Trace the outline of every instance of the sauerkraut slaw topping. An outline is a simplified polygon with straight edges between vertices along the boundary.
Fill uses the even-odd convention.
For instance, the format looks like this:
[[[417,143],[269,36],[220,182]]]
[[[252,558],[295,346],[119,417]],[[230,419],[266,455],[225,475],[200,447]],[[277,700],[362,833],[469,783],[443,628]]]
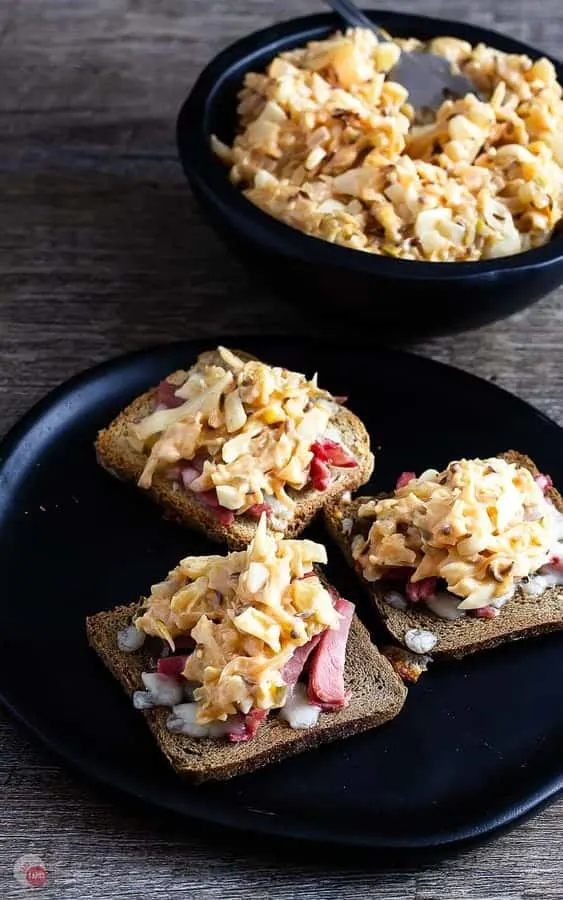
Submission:
[[[277,56],[263,73],[249,73],[239,96],[239,132],[230,148],[213,136],[212,148],[230,168],[230,178],[254,204],[282,221],[309,234],[359,250],[416,260],[445,261],[473,260],[511,255],[546,243],[563,212],[563,104],[554,66],[548,60],[508,54],[482,44],[475,46],[453,37],[437,37],[426,45],[414,39],[379,42],[370,30],[352,29]],[[404,87],[385,78],[402,53],[427,49],[446,58],[472,80],[487,102],[471,93],[457,100],[445,100],[430,124],[418,124]]]
[[[404,478],[390,498],[370,501],[359,508],[359,516],[372,522],[366,539],[359,534],[353,539],[352,551],[365,579],[372,582],[385,578],[399,567],[408,567],[412,587],[428,583],[425,579],[443,579],[447,590],[461,599],[457,606],[458,610],[479,610],[512,594],[518,582],[535,573],[550,561],[558,536],[556,527],[557,511],[546,499],[541,486],[528,469],[498,458],[454,461],[442,472],[430,469],[417,478]]]
[[[189,634],[195,643],[195,650],[187,657],[182,673],[184,679],[198,684],[192,694],[197,705],[195,723],[203,725],[257,709],[265,711],[284,706],[288,688],[281,671],[297,649],[328,629],[338,630],[341,618],[330,595],[313,570],[314,563],[326,563],[326,552],[323,546],[308,540],[277,540],[267,532],[266,518],[262,515],[254,538],[246,550],[222,556],[189,557],[181,561],[164,582],[153,586],[143,612],[135,621],[136,628],[144,633],[164,638],[175,650],[175,639]]]
[[[190,489],[209,501],[208,492],[214,490],[218,506],[239,515],[263,505],[266,501],[277,505],[280,519],[292,512],[295,502],[285,489],[302,490],[312,479],[314,487],[326,487],[318,476],[320,470],[329,472],[323,461],[323,447],[332,446],[329,463],[346,467],[357,465],[352,455],[339,444],[339,434],[328,425],[338,405],[331,395],[318,387],[316,376],[311,381],[301,374],[253,360],[245,361],[226,348],[219,346],[220,364],[201,362],[180,376],[178,385],[170,385],[174,405],[160,407],[130,428],[130,441],[149,454],[138,485],[148,489],[157,470],[172,469],[181,461],[195,462],[187,478],[185,470],[183,481]]]

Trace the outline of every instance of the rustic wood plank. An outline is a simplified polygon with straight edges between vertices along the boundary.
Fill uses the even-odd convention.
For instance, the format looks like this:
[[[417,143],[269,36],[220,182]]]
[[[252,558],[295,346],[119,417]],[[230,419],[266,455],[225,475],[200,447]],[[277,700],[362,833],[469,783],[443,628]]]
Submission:
[[[304,324],[266,289],[257,288],[202,221],[183,179],[174,148],[174,118],[195,75],[211,56],[233,39],[270,22],[309,11],[297,0],[160,0],[93,0],[82,4],[66,0],[4,0],[0,7],[0,427],[2,433],[40,396],[76,371],[120,352],[172,339],[230,333],[299,333]],[[164,898],[173,893],[204,898],[370,897],[397,900],[554,900],[563,896],[560,845],[563,828],[563,801],[557,801],[533,818],[484,846],[465,849],[445,859],[400,866],[363,855],[258,846],[229,834],[202,835],[200,827],[148,811],[97,788],[67,770],[2,713],[0,720],[0,897],[29,896],[11,877],[14,860],[24,852],[39,852],[49,868],[50,885],[37,895],[58,898]],[[560,290],[525,314],[470,334],[426,341],[414,349],[496,381],[563,423],[562,311]],[[533,5],[504,0],[412,0],[401,8],[470,21],[506,31],[557,55],[563,39],[563,13],[558,0]],[[380,8],[395,8],[392,0],[381,0]]]
[[[444,859],[391,864],[370,854],[337,852],[262,843],[256,849],[248,839],[216,832],[202,836],[200,825],[181,822],[158,812],[139,810],[130,801],[109,795],[66,771],[15,727],[4,722],[0,727],[3,751],[0,769],[3,803],[0,815],[0,859],[7,872],[19,854],[36,851],[45,861],[53,882],[50,891],[36,893],[58,900],[83,900],[84,896],[107,899],[110,884],[112,898],[167,898],[172,891],[209,900],[229,898],[293,898],[298,895],[352,900],[357,896],[406,900],[561,900],[561,865],[557,836],[561,826],[561,804],[554,804],[529,821],[483,845],[462,850]],[[29,896],[0,875],[0,884],[9,898]]]

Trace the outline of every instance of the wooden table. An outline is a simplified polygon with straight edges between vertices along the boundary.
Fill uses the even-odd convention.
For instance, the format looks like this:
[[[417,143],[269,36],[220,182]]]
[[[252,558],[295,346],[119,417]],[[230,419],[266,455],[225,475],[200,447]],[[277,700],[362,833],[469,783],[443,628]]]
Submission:
[[[174,115],[200,67],[227,42],[262,25],[308,11],[296,0],[18,0],[0,3],[0,307],[1,389],[0,430],[4,431],[36,400],[69,375],[117,353],[172,339],[230,333],[290,333],[298,327],[282,302],[247,283],[246,276],[200,218],[177,163],[174,142]],[[167,898],[172,894],[197,898],[332,897],[375,897],[390,900],[548,900],[563,897],[560,843],[563,832],[563,799],[486,845],[439,858],[400,865],[389,860],[266,846],[225,833],[206,835],[198,825],[172,820],[99,789],[65,768],[5,715],[0,720],[0,897],[29,896],[12,878],[13,861],[23,853],[39,852],[49,871],[50,885],[36,894],[54,898]],[[563,324],[561,290],[524,315],[462,337],[431,340],[414,349],[498,382],[563,422],[561,347]],[[563,9],[558,0],[532,4],[501,0],[427,0],[423,4],[412,1],[404,7],[471,21],[502,30],[557,54],[563,40]]]

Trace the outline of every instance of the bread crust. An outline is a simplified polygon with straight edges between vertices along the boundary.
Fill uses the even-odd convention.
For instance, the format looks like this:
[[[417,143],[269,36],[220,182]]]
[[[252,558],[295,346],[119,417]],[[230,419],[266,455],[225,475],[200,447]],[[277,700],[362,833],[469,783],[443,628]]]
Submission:
[[[440,618],[424,605],[410,605],[405,611],[392,608],[385,600],[385,591],[358,576],[362,584],[369,594],[379,616],[392,636],[400,645],[405,646],[405,632],[415,628],[432,631],[439,640],[431,652],[434,657],[453,657],[457,658],[504,643],[552,631],[563,629],[563,586],[550,587],[539,597],[528,596],[518,588],[512,598],[502,609],[499,616],[489,619],[468,616],[452,621]],[[370,497],[359,497],[349,502],[337,501],[328,505],[325,511],[325,523],[331,535],[339,545],[350,564],[356,569],[351,552],[351,541],[357,529],[346,535],[342,525],[344,520],[350,519],[356,524],[358,520],[358,508]],[[535,477],[540,471],[531,459],[517,451],[511,450],[499,455],[505,460],[528,468]],[[553,486],[546,494],[559,511],[563,512],[563,498]]]
[[[325,505],[346,491],[354,491],[368,481],[373,471],[374,457],[370,450],[369,436],[361,420],[342,405],[330,421],[330,426],[339,430],[345,445],[357,459],[359,466],[352,468],[333,469],[333,481],[325,491],[310,489],[291,494],[296,501],[295,513],[284,532],[284,537],[289,538],[299,535]],[[214,516],[210,510],[199,501],[195,493],[184,490],[162,472],[156,471],[151,487],[144,492],[163,508],[167,516],[198,530],[214,540],[226,543],[233,549],[244,549],[253,538],[258,522],[249,515],[236,516],[231,526],[224,526]],[[146,462],[146,455],[132,447],[126,438],[130,425],[153,411],[157,390],[156,386],[138,397],[117,416],[109,426],[99,432],[95,445],[97,460],[109,473],[121,480],[137,483]],[[207,361],[216,364],[222,360],[216,350],[204,355]],[[249,355],[239,351],[235,351],[241,358],[250,359]],[[171,373],[170,378],[179,373]]]
[[[196,739],[168,731],[165,724],[171,710],[159,708],[142,711],[160,748],[175,771],[197,783],[209,780],[223,780],[247,773],[308,749],[382,725],[400,712],[408,692],[389,663],[371,642],[368,631],[354,615],[348,640],[345,673],[345,686],[353,693],[348,707],[340,711],[320,714],[318,725],[308,730],[294,730],[276,714],[271,714],[250,742],[232,743],[224,739]],[[143,689],[141,672],[155,669],[150,650],[145,647],[134,653],[120,652],[117,642],[117,632],[130,624],[132,615],[138,608],[138,603],[91,615],[86,621],[88,641],[130,697],[135,690]]]

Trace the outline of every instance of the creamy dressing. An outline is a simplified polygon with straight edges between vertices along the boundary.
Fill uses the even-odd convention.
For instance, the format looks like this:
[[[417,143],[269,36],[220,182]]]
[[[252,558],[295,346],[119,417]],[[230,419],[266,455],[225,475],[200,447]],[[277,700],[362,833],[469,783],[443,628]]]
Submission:
[[[138,690],[133,693],[132,700],[134,708],[138,710],[142,710],[151,709],[158,705],[150,693],[146,691]]]
[[[183,695],[182,684],[176,679],[157,672],[142,672],[141,677],[146,690],[152,700],[155,706],[173,706],[181,702]]]
[[[440,618],[452,621],[464,617],[466,612],[457,608],[462,598],[458,597],[446,591],[442,591],[427,598],[424,603],[434,614]],[[386,603],[393,608],[404,611],[410,607],[412,608],[415,604],[410,604],[406,597],[398,591],[388,591],[384,598]]]
[[[465,617],[465,611],[457,608],[462,599],[446,591],[442,591],[427,598],[426,604],[431,611],[440,618],[453,621]]]
[[[547,583],[543,576],[537,575],[521,582],[520,588],[526,596],[535,597],[541,596],[547,588]]]
[[[274,515],[279,518],[288,520],[291,519],[293,514],[291,509],[286,506],[273,495],[265,494],[264,497],[264,503],[267,503],[270,507]]]
[[[174,705],[172,709],[172,713],[168,718],[166,722],[166,726],[169,731],[195,738],[218,738],[223,737],[228,733],[230,722],[214,722],[201,725],[196,722],[197,707],[196,703],[187,702]]]
[[[548,588],[563,585],[563,514],[551,502],[547,501],[552,522],[554,541],[549,551],[546,565],[542,566],[537,573],[520,582],[518,586],[527,596],[538,597]],[[550,561],[555,558],[560,559],[557,565],[550,564]]]
[[[563,571],[550,567],[544,567],[536,577],[541,577],[544,581],[547,587],[557,586],[563,584]]]
[[[172,709],[172,713],[167,720],[166,726],[169,731],[195,738],[221,738],[228,734],[232,722],[215,722],[201,725],[196,722],[197,704],[188,702],[174,705]],[[287,721],[290,727],[298,730],[311,728],[317,724],[321,709],[308,700],[306,685],[298,683],[291,690],[284,706],[280,711],[280,717]]]
[[[438,636],[429,630],[421,629],[409,629],[405,634],[404,640],[408,649],[417,654],[429,654],[438,642]]]
[[[563,542],[563,514],[551,503],[549,503],[553,526],[555,541],[558,542]],[[556,545],[553,549],[561,551],[563,548]]]
[[[339,431],[334,427],[329,425],[325,430],[323,434],[318,440],[328,439],[342,445],[342,437]]]
[[[146,635],[141,631],[138,630],[133,624],[119,631],[117,635],[117,641],[118,647],[121,651],[130,653],[139,650],[142,646],[145,640]]]
[[[306,685],[299,682],[290,689],[286,701],[279,714],[281,718],[285,719],[292,729],[309,729],[317,724],[320,712],[320,707],[310,702],[308,698]]]
[[[194,683],[178,683],[176,679],[157,673],[143,672],[141,676],[146,691],[135,691],[133,695],[133,704],[136,709],[143,710],[159,707],[169,707],[172,711],[166,722],[167,729],[171,732],[195,738],[221,738],[226,736],[233,724],[232,719],[225,722],[216,721],[202,725],[196,722],[197,703],[192,702]],[[316,726],[321,709],[308,700],[306,685],[298,683],[290,690],[284,707],[280,711],[280,717],[286,720],[292,729],[307,729]]]
[[[225,737],[232,727],[232,721],[207,723],[202,725],[196,722],[197,704],[192,702],[185,702],[173,705],[171,714],[166,721],[166,727],[170,732],[196,738],[211,738],[215,739]],[[321,711],[319,707],[308,700],[306,685],[298,682],[289,692],[285,705],[280,711],[280,717],[286,720],[292,729],[307,729],[316,726]]]
[[[196,722],[197,702],[180,702],[184,699],[190,700],[193,696],[193,685],[189,683],[182,685],[174,679],[159,673],[142,673],[142,680],[147,690],[133,692],[133,704],[136,709],[145,710],[159,706],[170,707],[172,711],[166,722],[166,727],[170,732],[196,738],[221,738],[226,736],[232,726],[232,720],[200,724]],[[280,711],[280,717],[286,720],[292,729],[307,729],[317,725],[321,709],[309,701],[306,686],[302,683],[298,683],[289,691],[285,705]]]
[[[282,503],[274,496],[269,494],[264,494],[264,502],[270,507],[271,511],[269,518],[270,525],[276,530],[284,532],[289,522],[293,517],[293,510]]]
[[[514,595],[517,585],[515,585],[512,590],[490,601],[489,606],[490,606],[499,611],[500,611],[507,601],[511,599]]]
[[[400,592],[396,591],[390,591],[386,593],[384,598],[386,603],[391,607],[395,609],[402,610],[406,610],[409,604],[407,600]]]
[[[521,582],[519,586],[526,595],[534,597],[539,597],[547,588],[563,585],[563,571],[558,571],[549,566],[544,566],[537,575],[533,576],[526,581]]]

